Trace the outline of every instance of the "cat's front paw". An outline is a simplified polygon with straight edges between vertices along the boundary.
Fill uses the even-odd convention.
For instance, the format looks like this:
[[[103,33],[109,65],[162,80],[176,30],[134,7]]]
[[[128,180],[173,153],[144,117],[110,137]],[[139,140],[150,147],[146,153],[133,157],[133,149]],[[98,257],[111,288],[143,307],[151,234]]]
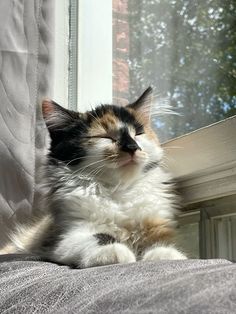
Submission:
[[[152,248],[151,248],[145,252],[142,259],[146,261],[169,260],[180,260],[187,259],[187,258],[183,253],[172,246],[158,246],[158,245]]]
[[[100,266],[105,265],[121,263],[131,263],[136,261],[136,258],[134,254],[128,247],[123,244],[118,243],[115,243],[103,246],[102,246],[94,250],[94,252],[89,256],[84,257],[81,262],[81,266],[84,268],[96,266]]]

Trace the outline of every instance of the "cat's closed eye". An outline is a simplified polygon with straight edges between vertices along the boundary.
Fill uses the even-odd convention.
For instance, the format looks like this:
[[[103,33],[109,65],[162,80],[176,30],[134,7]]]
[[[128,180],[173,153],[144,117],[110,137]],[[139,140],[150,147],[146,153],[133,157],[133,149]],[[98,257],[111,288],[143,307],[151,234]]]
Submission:
[[[135,137],[136,136],[143,135],[144,133],[144,131],[136,131]]]
[[[118,140],[116,138],[109,135],[95,135],[93,136],[87,136],[84,138],[90,138],[88,139],[95,138],[105,139],[109,139],[113,142],[115,142]]]
[[[98,136],[99,138],[110,139],[113,143],[117,142],[117,139],[116,138],[109,135],[105,135],[103,136]]]
[[[143,126],[139,126],[141,127],[137,127],[135,132],[135,136],[143,135],[145,133],[144,130]]]

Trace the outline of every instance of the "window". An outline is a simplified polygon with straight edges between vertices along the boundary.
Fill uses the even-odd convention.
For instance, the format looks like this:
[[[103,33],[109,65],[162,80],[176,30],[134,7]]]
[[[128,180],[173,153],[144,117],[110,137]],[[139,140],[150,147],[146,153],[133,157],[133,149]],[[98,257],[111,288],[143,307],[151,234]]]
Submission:
[[[162,141],[166,153],[168,166],[171,170],[178,185],[185,206],[179,220],[179,242],[192,257],[223,257],[235,259],[235,223],[236,203],[234,199],[236,194],[236,142],[234,138],[236,131],[236,58],[236,25],[235,20],[236,2],[231,0],[226,3],[218,0],[197,1],[183,0],[106,0],[102,1],[90,0],[64,0],[57,3],[56,24],[60,28],[56,33],[56,42],[57,86],[55,94],[56,99],[73,109],[78,105],[79,110],[84,111],[97,103],[113,101],[122,105],[134,99],[149,85],[155,87],[154,93],[160,98],[168,98],[171,104],[180,115],[154,118],[153,125]]]
[[[62,0],[60,1],[56,1],[55,6],[55,51],[54,56],[55,54],[54,63],[54,89],[52,97],[55,101],[63,106],[68,107],[68,78],[69,74],[68,70],[69,60],[69,26],[69,0]]]
[[[235,258],[230,252],[228,246],[227,253],[223,256],[222,254],[227,246],[225,247],[228,238],[231,237],[231,243],[235,244],[234,240],[235,235],[233,232],[226,234],[227,227],[217,229],[217,224],[227,213],[227,219],[233,219],[236,212],[236,203],[234,199],[236,196],[236,145],[235,137],[236,131],[236,118],[235,116],[219,122],[167,142],[163,145],[167,155],[168,161],[168,166],[171,170],[178,183],[178,188],[183,200],[185,206],[184,211],[180,220],[180,232],[186,239],[190,238],[189,245],[194,249],[190,252],[190,247],[186,246],[186,242],[180,241],[187,249],[191,256],[196,256],[197,242],[199,246],[199,256],[203,258],[208,257],[227,257],[231,256]],[[211,234],[215,235],[216,239],[224,239],[224,241],[218,241],[219,247],[213,252],[211,249],[215,242],[213,237],[209,240]],[[215,224],[214,231],[212,225]],[[204,245],[205,249],[201,249]],[[224,226],[228,225],[225,222]],[[184,233],[188,231],[187,235]]]
[[[183,248],[190,258],[225,258],[236,261],[236,195],[229,196],[199,203],[192,206],[192,210],[188,210],[180,215],[179,220],[179,225],[177,237],[178,245]]]
[[[122,102],[126,99],[132,100],[143,90],[152,84],[155,94],[168,98],[171,104],[181,116],[175,115],[160,119],[154,119],[153,125],[162,141],[177,137],[236,114],[236,50],[235,46],[236,36],[236,27],[235,18],[236,4],[234,0],[224,2],[217,0],[196,1],[186,0],[144,0],[140,1],[132,0],[113,0],[113,72],[114,76],[113,87],[114,97]]]

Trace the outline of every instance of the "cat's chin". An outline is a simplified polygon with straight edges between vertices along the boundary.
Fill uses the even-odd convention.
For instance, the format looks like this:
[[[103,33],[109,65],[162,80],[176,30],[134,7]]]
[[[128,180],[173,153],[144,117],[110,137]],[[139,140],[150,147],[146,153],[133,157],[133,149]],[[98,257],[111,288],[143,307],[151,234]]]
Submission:
[[[139,162],[138,162],[134,160],[121,160],[123,161],[119,161],[115,163],[108,164],[107,167],[111,169],[116,169],[132,167],[140,167],[140,166]]]
[[[130,159],[126,160],[123,160],[119,162],[118,163],[118,168],[124,167],[139,166],[139,164],[136,160]]]
[[[112,169],[119,171],[129,171],[127,170],[132,169],[136,168],[137,169],[142,168],[142,162],[141,162],[134,160],[123,160],[121,161],[107,165],[107,168]]]
[[[138,163],[133,161],[134,162],[129,162],[124,165],[120,166],[117,166],[113,168],[107,167],[107,171],[104,171],[102,175],[99,176],[98,180],[102,183],[109,186],[113,187],[126,188],[132,184],[137,180],[138,180],[143,172],[143,170],[144,166]],[[111,169],[112,171],[112,176],[111,173]]]

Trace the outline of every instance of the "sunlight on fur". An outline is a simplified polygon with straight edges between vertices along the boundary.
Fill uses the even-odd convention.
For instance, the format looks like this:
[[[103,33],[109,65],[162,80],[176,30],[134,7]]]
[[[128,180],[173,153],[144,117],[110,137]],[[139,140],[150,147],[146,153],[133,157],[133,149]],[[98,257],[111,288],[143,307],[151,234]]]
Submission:
[[[152,89],[148,88],[136,101],[124,107],[120,107],[113,105],[101,105],[92,110],[85,113],[80,113],[68,110],[49,100],[45,100],[42,105],[42,111],[51,139],[51,143],[47,159],[47,163],[41,171],[43,172],[41,183],[44,193],[41,204],[45,214],[27,226],[18,226],[15,233],[10,235],[11,241],[1,252],[6,253],[29,253],[38,254],[48,260],[81,268],[118,263],[130,263],[139,260],[186,259],[185,255],[174,246],[175,220],[179,205],[179,200],[173,191],[170,174],[163,170],[163,151],[155,134],[150,125],[150,114],[171,113],[168,103],[159,108],[152,108]]]

